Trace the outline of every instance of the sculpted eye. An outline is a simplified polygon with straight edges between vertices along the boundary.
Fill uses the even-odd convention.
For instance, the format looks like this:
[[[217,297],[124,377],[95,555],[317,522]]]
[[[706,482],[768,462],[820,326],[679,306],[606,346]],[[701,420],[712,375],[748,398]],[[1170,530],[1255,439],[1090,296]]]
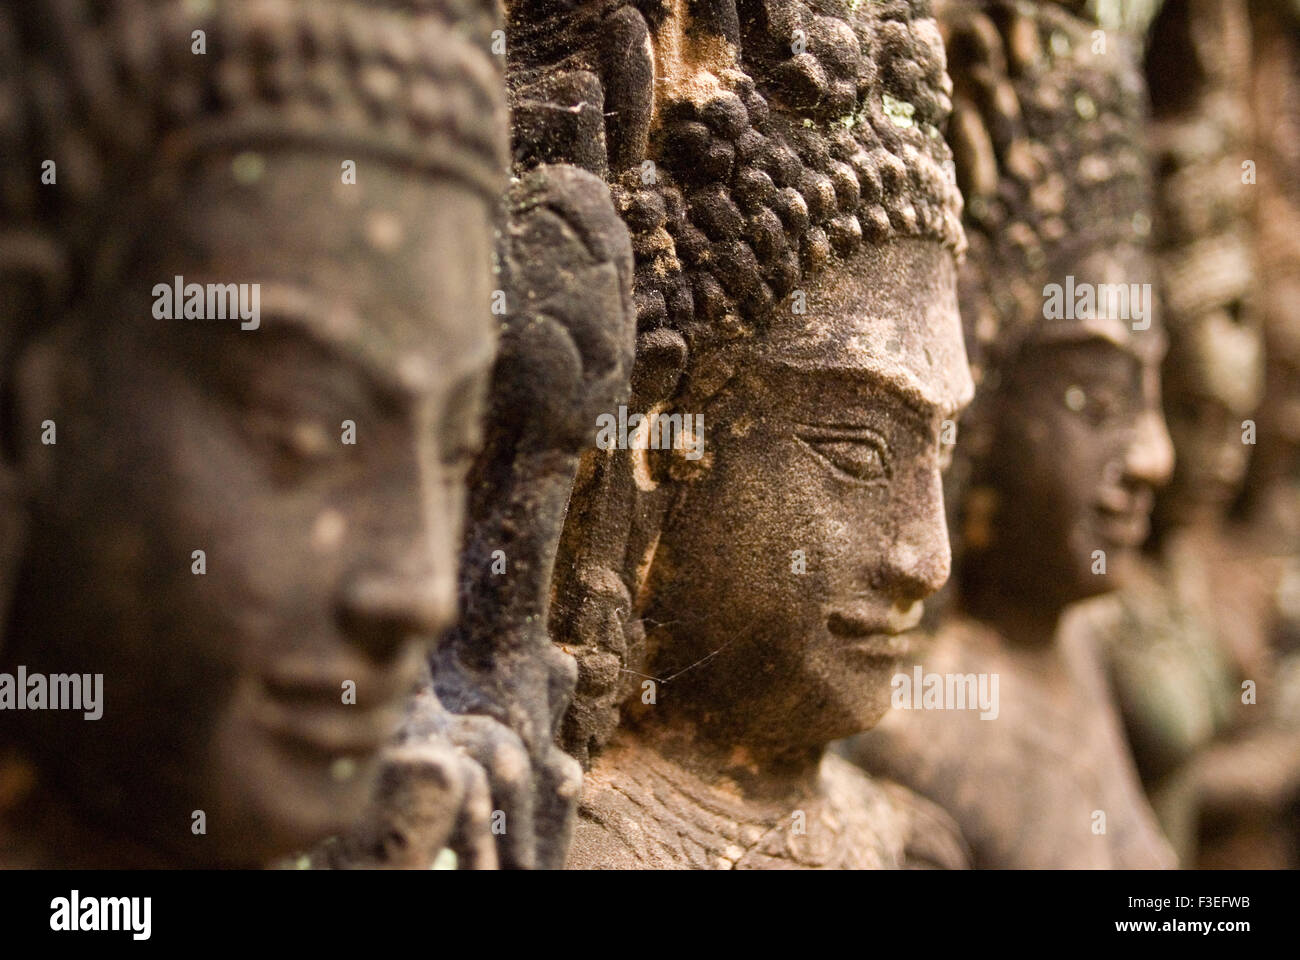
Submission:
[[[347,454],[347,446],[341,441],[341,431],[332,431],[324,422],[313,419],[298,419],[289,424],[282,435],[282,447],[288,454],[304,461],[320,461]]]
[[[264,410],[245,410],[241,417],[241,427],[256,449],[260,450],[272,477],[280,486],[292,486],[305,481],[323,469],[344,458],[356,448],[340,442],[340,431],[331,431],[327,423],[314,418],[272,413]]]
[[[814,453],[839,471],[857,480],[867,482],[885,480],[890,476],[888,456],[883,442],[874,436],[861,435],[857,436],[809,436],[800,438]]]
[[[1087,388],[1077,385],[1071,385],[1064,393],[1064,403],[1071,411],[1082,414],[1095,427],[1130,416],[1132,411],[1130,398],[1122,391],[1107,385],[1093,385]]]

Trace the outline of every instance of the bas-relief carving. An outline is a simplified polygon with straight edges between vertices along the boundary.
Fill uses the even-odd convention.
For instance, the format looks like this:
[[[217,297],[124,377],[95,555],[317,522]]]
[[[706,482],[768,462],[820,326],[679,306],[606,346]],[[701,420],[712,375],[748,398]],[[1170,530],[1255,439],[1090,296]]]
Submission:
[[[845,752],[872,771],[894,777],[950,811],[972,847],[977,867],[1150,867],[1174,863],[1139,784],[1095,638],[1063,616],[1072,603],[1116,588],[1146,535],[1154,490],[1166,480],[1173,461],[1159,406],[1159,367],[1165,348],[1158,315],[1050,317],[1045,305],[1048,283],[1149,283],[1155,278],[1146,239],[1150,222],[1141,84],[1122,36],[1111,35],[1108,57],[1093,57],[1091,25],[1050,5],[949,3],[940,13],[955,87],[951,133],[971,241],[961,299],[978,391],[957,446],[957,558],[951,605],[921,661],[927,673],[999,675],[997,718],[969,710],[895,711],[875,730],[845,744]]]
[[[571,160],[606,176],[633,237],[639,334],[629,410],[703,417],[703,457],[693,461],[680,450],[589,452],[569,506],[550,622],[559,642],[578,659],[580,680],[563,741],[589,766],[568,866],[739,867],[961,865],[965,852],[946,815],[903,789],[871,780],[824,749],[835,738],[871,725],[886,708],[889,676],[928,597],[947,577],[949,557],[941,490],[940,425],[963,407],[971,394],[956,308],[955,255],[962,243],[948,154],[938,133],[949,104],[935,22],[903,3],[885,10],[794,4],[785,9],[742,3],[640,11],[607,3],[566,11],[522,3],[510,11],[520,37],[511,67],[516,157]],[[804,30],[806,51],[789,48],[786,28]]]
[[[1146,59],[1153,109],[1151,133],[1152,164],[1158,172],[1153,239],[1170,348],[1163,365],[1163,403],[1176,456],[1171,482],[1157,497],[1153,535],[1128,584],[1085,611],[1105,651],[1138,768],[1183,863],[1194,862],[1195,799],[1186,760],[1232,723],[1240,676],[1256,672],[1245,664],[1259,660],[1242,626],[1258,605],[1242,595],[1244,564],[1239,546],[1248,532],[1229,519],[1229,509],[1240,491],[1252,445],[1244,442],[1244,423],[1255,415],[1263,386],[1256,269],[1249,241],[1249,185],[1243,182],[1236,154],[1251,135],[1245,95],[1250,51],[1246,5],[1180,2],[1166,4],[1149,32]]]
[[[54,712],[6,713],[4,860],[7,865],[261,865],[345,830],[361,815],[432,639],[453,622],[465,472],[477,442],[496,336],[487,309],[496,205],[505,179],[506,117],[501,77],[484,52],[492,16],[488,6],[213,3],[197,13],[178,4],[39,4],[6,7],[0,33],[24,63],[4,91],[24,121],[6,130],[30,169],[39,157],[57,157],[57,184],[18,181],[6,214],[6,285],[30,297],[5,318],[5,486],[20,527],[3,642],[4,667],[103,673],[106,699],[101,720]],[[254,331],[220,319],[158,319],[148,291],[177,275],[196,282],[260,283],[261,320]],[[207,54],[192,53],[191,30],[205,30]],[[57,424],[57,444],[40,443],[44,419]],[[356,424],[357,444],[340,443],[343,420]],[[359,164],[355,184],[340,175],[348,158]],[[345,683],[355,683],[356,705],[343,701]],[[195,548],[206,551],[202,572],[191,565]]]
[[[1153,102],[1153,164],[1159,175],[1154,233],[1171,346],[1164,363],[1164,405],[1177,457],[1171,485],[1158,496],[1154,535],[1137,577],[1116,594],[1092,605],[1088,614],[1105,647],[1140,774],[1184,865],[1284,865],[1289,861],[1287,809],[1295,795],[1300,756],[1286,716],[1290,681],[1281,637],[1287,621],[1275,598],[1286,591],[1286,511],[1269,517],[1262,491],[1286,486],[1272,481],[1287,444],[1280,397],[1286,390],[1284,351],[1264,349],[1274,287],[1260,261],[1289,263],[1268,245],[1259,218],[1285,219],[1286,197],[1267,195],[1287,180],[1278,176],[1264,147],[1271,126],[1260,117],[1286,117],[1274,102],[1252,110],[1257,72],[1268,72],[1270,40],[1253,34],[1249,4],[1182,1],[1165,3],[1148,36],[1146,57]]]
[[[1066,608],[1100,591],[1153,600],[1188,645],[1216,646],[1193,582],[1232,579],[1180,561],[1205,545],[1170,534],[1164,569],[1142,570],[1135,553],[1171,463],[1158,392],[1161,362],[1171,387],[1170,424],[1179,450],[1230,450],[1200,411],[1237,419],[1260,399],[1202,360],[1237,345],[1248,385],[1259,344],[1236,305],[1248,243],[1215,220],[1180,234],[1163,217],[1223,209],[1190,201],[1172,175],[1151,211],[1136,59],[1122,34],[1098,62],[1093,25],[1053,5],[929,3],[507,3],[507,70],[487,55],[497,15],[488,3],[217,3],[203,15],[213,54],[195,59],[180,3],[86,17],[78,4],[0,13],[0,116],[6,156],[62,158],[53,203],[6,159],[0,352],[16,430],[4,440],[6,626],[2,662],[102,661],[114,709],[94,724],[46,715],[21,718],[0,772],[0,859],[9,864],[261,864],[311,848],[306,863],[343,867],[513,867],[1158,866],[1173,860],[1137,781],[1112,683],[1147,774],[1163,735],[1122,682],[1143,647],[1097,649],[1105,629]],[[142,291],[173,277],[264,283],[265,326],[255,332],[153,320]],[[1164,320],[1045,320],[1042,287],[1069,276],[1097,283],[1162,280],[1172,347],[1165,358]],[[918,660],[930,671],[1001,675],[999,716],[889,712],[892,676]],[[1285,209],[1259,248],[1271,393],[1287,394]],[[619,410],[698,423],[676,449],[596,449],[597,423]],[[1226,479],[1197,472],[1193,455],[1176,476],[1160,517],[1220,515],[1245,462]],[[1286,430],[1273,427],[1246,489],[1261,514],[1287,499]],[[948,483],[958,557],[943,616],[933,600],[952,567],[943,500],[951,424],[970,400]],[[1167,123],[1155,153],[1195,168],[1204,142]],[[103,74],[71,73],[49,50],[109,49]],[[1286,50],[1254,62],[1252,82],[1281,98]],[[1222,664],[1176,690],[1206,706]],[[363,444],[334,450],[335,421],[356,420]],[[42,450],[31,440],[47,415],[59,421],[59,444]],[[190,573],[191,541],[211,542],[208,573]],[[1209,807],[1241,793],[1206,773]],[[339,161],[356,152],[365,175],[340,183]],[[358,682],[358,708],[336,703],[341,679]],[[1276,744],[1262,739],[1251,755],[1272,771]],[[875,725],[883,728],[828,753],[827,744]],[[504,298],[496,332],[486,305]]]

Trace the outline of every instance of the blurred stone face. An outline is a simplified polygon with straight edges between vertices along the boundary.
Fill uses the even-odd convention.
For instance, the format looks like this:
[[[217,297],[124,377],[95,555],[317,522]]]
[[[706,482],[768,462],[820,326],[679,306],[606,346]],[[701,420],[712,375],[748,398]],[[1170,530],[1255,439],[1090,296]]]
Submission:
[[[95,724],[54,714],[28,715],[24,741],[46,777],[107,825],[197,861],[255,863],[298,849],[349,826],[369,798],[378,750],[395,731],[427,645],[454,617],[463,474],[474,448],[493,341],[487,315],[491,230],[488,205],[469,189],[371,165],[356,185],[341,185],[337,160],[282,150],[262,155],[255,177],[233,178],[230,156],[200,162],[180,188],[185,202],[160,204],[125,275],[90,300],[98,312],[75,322],[75,342],[55,341],[48,352],[50,391],[21,398],[22,430],[56,419],[59,443],[39,451],[46,480],[35,491],[29,545],[8,637],[7,660],[37,669],[104,673],[104,715]],[[148,291],[177,276],[189,283],[260,283],[260,325],[241,331],[239,319],[153,319]],[[191,814],[205,811],[207,835],[191,834]]]
[[[1269,367],[1268,394],[1271,420],[1293,459],[1300,457],[1300,279],[1283,277],[1266,291],[1270,312],[1266,318],[1268,330],[1267,360]]]
[[[1243,443],[1243,421],[1254,417],[1263,392],[1264,362],[1259,310],[1263,298],[1257,293],[1259,276],[1254,257],[1245,242],[1234,232],[1224,230],[1207,237],[1204,232],[1183,236],[1160,256],[1170,348],[1162,368],[1164,408],[1177,460],[1168,489],[1158,498],[1162,524],[1182,525],[1220,517],[1239,492],[1246,474],[1253,443]],[[1170,188],[1179,213],[1207,205],[1200,193],[1188,195]]]
[[[1190,521],[1197,512],[1223,513],[1238,492],[1245,476],[1252,446],[1244,441],[1245,421],[1253,417],[1262,389],[1262,354],[1257,330],[1241,327],[1222,309],[1199,319],[1195,327],[1185,331],[1164,365],[1166,415],[1177,458],[1170,489],[1162,496],[1175,523]]]
[[[1179,465],[1170,494],[1184,501],[1184,506],[1204,505],[1216,511],[1226,509],[1244,476],[1248,460],[1249,447],[1242,440],[1243,429],[1240,415],[1214,396],[1191,394],[1172,399],[1166,405],[1169,429]]]
[[[1041,323],[1003,374],[993,444],[986,469],[995,507],[993,518],[996,566],[1006,600],[1052,608],[1115,588],[1116,565],[1139,548],[1148,536],[1155,489],[1167,482],[1174,461],[1160,405],[1160,367],[1165,341],[1157,323],[1138,331],[1128,319],[1094,319]],[[1085,257],[1072,273],[1095,283],[1129,281],[1117,268],[1125,259],[1125,252],[1117,249]],[[1105,574],[1101,574],[1096,550],[1104,552]],[[1131,276],[1145,276],[1139,267]]]
[[[904,240],[828,274],[810,295],[809,326],[769,339],[704,411],[704,472],[682,483],[653,558],[645,613],[657,677],[667,677],[709,657],[664,685],[652,716],[683,710],[699,722],[702,733],[723,742],[813,747],[873,725],[888,707],[889,678],[907,650],[925,598],[945,583],[951,566],[940,480],[949,448],[940,444],[942,424],[968,401],[971,389],[955,302],[955,282],[950,253],[929,242]]]

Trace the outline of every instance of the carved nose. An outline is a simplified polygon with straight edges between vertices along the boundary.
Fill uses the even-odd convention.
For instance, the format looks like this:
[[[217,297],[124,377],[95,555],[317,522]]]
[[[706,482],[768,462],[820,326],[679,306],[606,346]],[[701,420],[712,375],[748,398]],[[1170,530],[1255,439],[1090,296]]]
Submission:
[[[1146,410],[1140,415],[1133,437],[1125,453],[1124,468],[1125,479],[1131,484],[1161,487],[1168,482],[1174,466],[1174,450],[1163,417],[1158,410]]]
[[[351,581],[343,591],[340,615],[343,627],[350,639],[376,660],[391,659],[404,643],[414,638],[424,638],[431,642],[454,621],[456,610],[455,582],[449,573],[415,577],[388,575],[362,575]]]
[[[947,582],[951,568],[951,553],[946,530],[940,530],[923,537],[901,538],[890,547],[887,565],[890,592],[899,600],[910,602],[922,600],[939,590]]]
[[[886,549],[885,572],[888,581],[887,588],[896,600],[907,602],[922,600],[937,591],[947,582],[951,569],[951,551],[942,494],[942,478],[936,470],[929,479],[928,488],[912,507],[914,514],[900,526],[897,537]]]
[[[375,659],[392,658],[407,641],[420,640],[431,646],[454,621],[457,614],[457,561],[462,506],[460,498],[451,494],[446,475],[437,458],[429,430],[417,435],[410,477],[393,476],[395,495],[386,512],[384,533],[376,537],[376,550],[342,587],[339,608],[341,626],[352,641]]]

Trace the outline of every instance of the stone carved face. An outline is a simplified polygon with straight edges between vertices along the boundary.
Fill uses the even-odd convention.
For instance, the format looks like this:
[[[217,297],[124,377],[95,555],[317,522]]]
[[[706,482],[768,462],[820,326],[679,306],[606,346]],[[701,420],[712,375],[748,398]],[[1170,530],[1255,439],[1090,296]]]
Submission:
[[[1252,417],[1262,385],[1262,359],[1257,332],[1241,328],[1223,311],[1218,311],[1189,332],[1199,341],[1176,353],[1165,366],[1166,410],[1169,429],[1177,456],[1177,465],[1166,498],[1174,511],[1186,515],[1202,507],[1214,513],[1223,513],[1239,491],[1247,470],[1251,446],[1243,441],[1243,421]]]
[[[1098,571],[1096,551],[1104,551],[1106,575],[1141,546],[1148,534],[1155,489],[1167,481],[1172,465],[1172,450],[1160,406],[1160,363],[1164,354],[1164,337],[1154,322],[1148,330],[1135,330],[1129,320],[1095,319],[1066,323],[1041,323],[1003,375],[993,445],[988,457],[988,481],[995,502],[990,528],[967,533],[976,548],[992,542],[991,554],[977,550],[970,563],[1000,585],[1003,595],[1034,599],[1045,608],[1057,607],[1113,588],[1112,580]],[[1086,256],[1071,273],[1101,282],[1118,282],[1121,277],[1142,278],[1144,270],[1115,269],[1122,263],[1141,263],[1142,253],[1118,247]]]
[[[428,642],[453,619],[464,469],[474,449],[493,340],[487,319],[491,220],[483,197],[450,180],[423,179],[371,162],[355,185],[341,185],[337,160],[287,149],[261,154],[265,169],[254,183],[235,182],[229,155],[203,159],[183,184],[184,203],[162,202],[146,216],[129,272],[89,299],[95,312],[74,324],[74,337],[41,350],[18,400],[23,436],[38,437],[41,419],[57,420],[58,444],[26,451],[36,473],[26,555],[7,639],[7,661],[37,670],[104,673],[104,718],[90,723],[77,714],[28,714],[27,746],[45,777],[109,827],[171,847],[168,855],[210,862],[263,862],[339,831],[355,820],[369,797],[377,753],[396,728]],[[187,282],[261,283],[261,326],[244,332],[236,320],[152,320],[150,290],[178,275]],[[195,809],[206,814],[207,836],[190,832]],[[206,552],[206,573],[192,573],[192,550]],[[355,446],[342,443],[344,420],[355,422]],[[347,681],[355,683],[355,706],[342,702]]]
[[[652,637],[655,676],[666,677],[713,653],[713,657],[667,683],[653,712],[684,707],[709,737],[754,748],[817,746],[874,724],[888,707],[889,679],[921,614],[923,599],[944,584],[951,565],[939,474],[947,459],[940,426],[970,398],[971,387],[958,320],[952,255],[933,242],[908,239],[869,251],[822,276],[809,297],[806,325],[767,341],[703,413],[707,472],[684,485],[665,523],[649,575],[647,625],[662,624]]]
[[[1200,243],[1182,243],[1166,256],[1166,283],[1171,347],[1162,369],[1166,416],[1178,460],[1168,489],[1160,496],[1159,509],[1163,519],[1179,525],[1222,516],[1242,487],[1253,446],[1243,441],[1243,421],[1253,418],[1262,396],[1264,375],[1262,334],[1257,315],[1257,298],[1251,294],[1257,282],[1256,266],[1243,244],[1231,235]]]

